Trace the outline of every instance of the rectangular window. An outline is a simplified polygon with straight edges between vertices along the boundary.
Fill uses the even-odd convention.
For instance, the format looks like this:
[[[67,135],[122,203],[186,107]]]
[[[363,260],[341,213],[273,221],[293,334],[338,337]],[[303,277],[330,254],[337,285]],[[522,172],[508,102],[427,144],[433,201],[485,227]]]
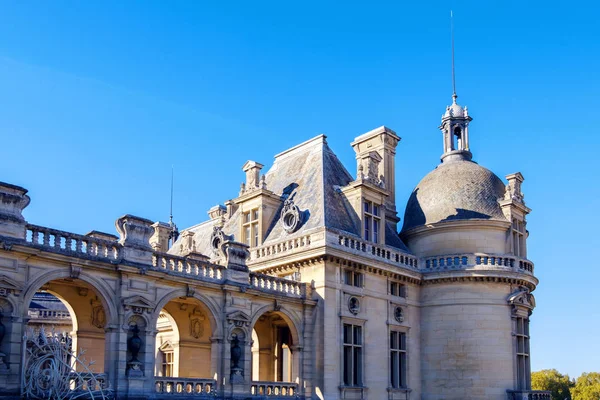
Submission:
[[[530,379],[530,370],[529,347],[529,323],[528,319],[521,317],[516,317],[516,325],[517,355],[517,368],[518,390],[530,390],[531,386]]]
[[[363,287],[363,275],[362,273],[351,270],[347,269],[349,270],[344,270],[344,283],[351,286],[359,287]]]
[[[163,376],[168,377],[172,377],[174,372],[174,352],[172,351],[168,351],[166,352],[162,352],[162,370]]]
[[[392,388],[407,388],[406,374],[407,366],[406,334],[401,332],[390,331],[390,383]]]
[[[364,233],[364,240],[372,241],[376,243],[380,243],[380,237],[381,223],[380,210],[381,206],[372,202],[368,201],[364,201],[363,213]]]
[[[349,324],[343,324],[343,344],[344,348],[343,355],[343,370],[344,386],[362,386],[362,327],[360,326]]]
[[[525,235],[526,234],[524,222],[513,218],[512,225],[513,252],[515,256],[519,257],[526,258],[526,254]]]
[[[251,247],[255,247],[259,245],[260,238],[259,235],[259,209],[254,209],[243,214],[243,243]]]
[[[406,290],[405,285],[401,284],[397,282],[390,282],[390,294],[394,296],[402,297],[406,297]]]

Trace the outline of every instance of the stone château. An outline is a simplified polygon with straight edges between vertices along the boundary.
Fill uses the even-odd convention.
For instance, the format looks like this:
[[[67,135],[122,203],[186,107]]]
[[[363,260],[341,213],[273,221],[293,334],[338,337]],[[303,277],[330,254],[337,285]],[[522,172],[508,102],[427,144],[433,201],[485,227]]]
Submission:
[[[30,201],[25,188],[2,182],[0,186],[0,398],[18,398],[25,383],[23,337],[27,326],[40,328],[44,321],[70,332],[74,349],[85,349],[98,384],[120,399],[212,398],[225,399],[524,399],[549,399],[549,393],[530,391],[529,318],[536,303],[532,294],[538,282],[527,254],[526,206],[521,186],[525,178],[517,172],[502,179],[473,161],[469,142],[471,115],[454,98],[442,117],[443,152],[440,164],[417,185],[408,201],[401,228],[395,198],[395,157],[400,136],[385,126],[356,137],[351,145],[357,156],[354,176],[341,164],[322,134],[277,155],[270,170],[264,173],[262,164],[250,160],[242,166],[245,176],[238,196],[208,210],[208,220],[180,231],[172,224],[125,214],[115,222],[118,236],[94,231],[84,235],[44,227],[25,220],[22,213]]]

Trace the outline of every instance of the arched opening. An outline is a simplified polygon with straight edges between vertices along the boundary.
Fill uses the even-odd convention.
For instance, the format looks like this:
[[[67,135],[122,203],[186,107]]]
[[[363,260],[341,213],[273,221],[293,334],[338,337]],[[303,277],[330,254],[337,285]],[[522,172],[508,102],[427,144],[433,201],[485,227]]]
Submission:
[[[295,329],[286,320],[283,314],[279,312],[266,312],[257,320],[253,328],[252,337],[252,380],[257,381],[286,382],[293,382],[297,371],[293,371],[294,367],[293,359],[296,355],[294,353],[294,349],[297,344],[294,342],[292,329]]]
[[[456,146],[452,146],[456,149],[459,150],[464,150],[463,145],[462,129],[458,126],[457,125],[454,129],[453,142],[454,145],[454,137],[456,140]]]
[[[155,370],[155,376],[196,378],[211,379],[214,374],[212,363],[212,326],[209,309],[199,300],[191,297],[179,297],[168,302],[159,313],[156,325],[158,331],[155,344],[156,355]]]
[[[97,290],[88,283],[81,280],[68,278],[52,280],[41,286],[33,295],[27,309],[27,328],[38,334],[43,330],[46,335],[59,334],[68,334],[72,339],[70,352],[74,355],[72,362],[73,368],[78,371],[90,371],[97,374],[105,373],[105,356],[107,313]]]

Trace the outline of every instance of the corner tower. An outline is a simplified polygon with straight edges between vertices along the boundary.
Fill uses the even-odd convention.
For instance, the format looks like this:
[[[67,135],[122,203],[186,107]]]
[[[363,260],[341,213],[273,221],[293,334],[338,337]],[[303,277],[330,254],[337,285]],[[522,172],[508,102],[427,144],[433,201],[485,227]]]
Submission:
[[[521,187],[523,176],[519,173],[509,175],[507,185],[491,171],[474,162],[469,141],[469,126],[472,120],[466,108],[459,105],[454,90],[452,105],[447,107],[441,119],[443,150],[440,164],[420,181],[412,193],[406,208],[401,238],[415,255],[420,258],[420,269],[423,275],[423,284],[420,294],[421,318],[421,367],[422,399],[493,399],[498,400],[531,398],[529,347],[529,318],[536,301],[531,294],[538,282],[533,273],[533,265],[526,257],[526,216],[531,210],[524,205]]]

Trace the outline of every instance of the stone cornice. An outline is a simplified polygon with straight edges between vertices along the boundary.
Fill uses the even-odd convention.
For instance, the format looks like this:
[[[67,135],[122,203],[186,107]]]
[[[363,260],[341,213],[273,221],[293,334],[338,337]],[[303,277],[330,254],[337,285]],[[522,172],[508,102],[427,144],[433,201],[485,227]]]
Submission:
[[[406,231],[401,232],[400,235],[403,240],[408,237],[416,237],[426,235],[435,231],[436,232],[453,231],[453,232],[475,228],[482,229],[498,230],[503,231],[507,230],[511,225],[509,221],[496,220],[492,219],[470,219],[468,220],[452,220],[439,222],[416,227],[410,229]]]

